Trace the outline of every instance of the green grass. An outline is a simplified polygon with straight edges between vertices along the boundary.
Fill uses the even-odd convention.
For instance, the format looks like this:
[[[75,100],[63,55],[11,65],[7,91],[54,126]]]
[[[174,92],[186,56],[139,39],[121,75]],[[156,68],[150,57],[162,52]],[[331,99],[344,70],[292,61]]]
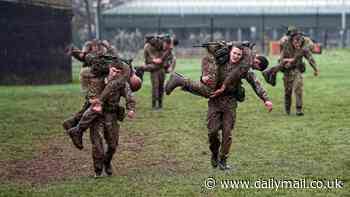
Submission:
[[[349,196],[350,152],[350,124],[349,120],[350,106],[350,66],[349,50],[333,50],[316,57],[321,72],[319,77],[314,77],[309,66],[304,77],[304,97],[305,117],[287,116],[283,114],[283,85],[280,73],[276,88],[264,84],[274,104],[273,112],[267,113],[262,103],[245,83],[247,95],[246,101],[239,105],[229,161],[236,168],[231,173],[224,173],[210,167],[206,125],[207,100],[177,90],[169,97],[165,97],[163,111],[157,112],[151,110],[151,92],[148,74],[146,77],[143,89],[137,93],[137,120],[123,122],[121,136],[137,136],[145,142],[138,153],[127,150],[117,153],[115,162],[122,161],[127,164],[123,175],[95,180],[89,177],[80,177],[44,185],[33,186],[8,183],[0,185],[0,196],[306,196]],[[76,65],[73,69],[74,84],[47,86],[0,87],[0,161],[31,159],[38,148],[37,144],[56,136],[62,136],[61,122],[73,112],[78,110],[83,101],[80,92],[78,76],[79,70]],[[339,179],[345,181],[345,187],[341,189],[273,189],[222,189],[206,190],[203,183],[207,177],[214,177],[219,180],[228,179],[242,180],[274,179],[287,180],[304,178],[308,180],[330,180]],[[200,59],[179,59],[177,71],[197,80],[200,74]],[[274,57],[270,62],[276,62]]]

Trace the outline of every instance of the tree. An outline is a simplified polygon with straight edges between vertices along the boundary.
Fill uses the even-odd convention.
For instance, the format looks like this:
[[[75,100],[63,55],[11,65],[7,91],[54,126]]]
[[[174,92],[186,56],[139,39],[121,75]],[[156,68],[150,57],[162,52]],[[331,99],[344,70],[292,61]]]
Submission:
[[[101,16],[101,12],[106,9],[121,5],[123,3],[127,0],[72,0],[72,4],[74,16],[73,24],[75,29],[79,30],[80,34],[87,34],[80,40],[89,40],[95,38],[101,38],[100,33]]]

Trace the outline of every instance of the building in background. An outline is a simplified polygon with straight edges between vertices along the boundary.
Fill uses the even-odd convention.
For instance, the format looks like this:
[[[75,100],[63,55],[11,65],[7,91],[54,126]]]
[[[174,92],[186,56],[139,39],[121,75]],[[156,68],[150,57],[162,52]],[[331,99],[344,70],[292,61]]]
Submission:
[[[71,42],[72,33],[71,26],[72,11],[71,6],[71,0],[0,0],[0,41],[1,45],[0,50],[0,84],[10,85],[11,84],[58,84],[71,82],[72,78],[71,60],[70,56],[65,55],[65,49]]]
[[[263,49],[267,48],[267,43],[271,40],[277,40],[284,34],[288,25],[295,25],[301,29],[315,40],[321,43],[326,47],[339,47],[345,45],[350,46],[350,33],[347,29],[350,25],[350,16],[346,13],[350,8],[350,0],[344,0],[237,0],[133,0],[125,3],[117,7],[110,9],[102,13],[103,31],[103,38],[112,39],[121,32],[125,34],[134,32],[138,32],[142,35],[153,32],[173,32],[181,41],[182,46],[189,47],[195,43],[211,40],[223,39],[228,40],[251,40],[256,42]]]

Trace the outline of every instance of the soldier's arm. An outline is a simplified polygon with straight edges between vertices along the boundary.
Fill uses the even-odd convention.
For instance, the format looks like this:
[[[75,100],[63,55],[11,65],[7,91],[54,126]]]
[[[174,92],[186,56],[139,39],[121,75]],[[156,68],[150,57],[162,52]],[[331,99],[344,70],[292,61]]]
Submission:
[[[71,55],[76,59],[81,62],[85,62],[85,59],[84,61],[86,53],[79,49],[74,47],[72,47],[71,50]]]
[[[115,79],[108,81],[108,82],[102,92],[98,97],[100,102],[102,103],[104,102],[112,96],[113,96],[113,92],[118,91],[120,91],[120,89],[123,89],[125,85],[125,82],[119,79]]]
[[[153,60],[157,58],[158,58],[155,54],[154,50],[151,44],[147,43],[144,48],[144,53],[145,63],[148,64],[153,63]]]
[[[127,83],[125,83],[125,88],[123,88],[122,93],[122,95],[125,99],[126,103],[126,107],[127,111],[131,111],[135,112],[136,108],[136,101],[134,95],[131,90],[130,87],[131,86]]]
[[[208,85],[214,82],[215,81],[213,81],[216,75],[216,71],[217,72],[215,68],[213,68],[215,63],[208,56],[204,56],[206,57],[202,58],[202,65],[201,63],[202,69],[202,74],[200,80],[203,83],[207,85]]]
[[[246,64],[242,64],[238,66],[237,66],[232,69],[224,80],[220,88],[213,92],[211,96],[211,97],[215,97],[221,94],[225,91],[227,87],[237,87],[241,81],[241,78],[244,78],[246,74],[250,69],[250,66]]]
[[[241,77],[241,70],[243,73],[244,68],[240,68],[238,65],[237,67],[230,71],[230,72],[226,78],[225,79],[223,83],[221,88],[225,89],[227,86],[231,85],[232,87],[236,87],[240,81]]]
[[[308,49],[304,49],[304,57],[306,58],[310,65],[316,73],[317,70],[317,67],[316,62],[312,55],[311,51]]]
[[[255,92],[258,97],[265,102],[271,100],[268,97],[266,90],[263,88],[260,82],[257,78],[254,72],[250,70],[250,71],[247,72],[245,76],[246,81],[248,82]]]

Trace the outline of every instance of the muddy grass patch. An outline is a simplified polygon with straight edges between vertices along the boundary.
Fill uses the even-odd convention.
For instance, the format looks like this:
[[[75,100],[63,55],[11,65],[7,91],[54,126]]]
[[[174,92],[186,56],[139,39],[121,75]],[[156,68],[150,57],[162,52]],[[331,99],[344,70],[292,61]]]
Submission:
[[[39,143],[37,151],[32,159],[26,160],[22,160],[0,161],[1,168],[0,171],[0,182],[5,183],[14,183],[21,184],[40,185],[63,181],[81,177],[93,176],[93,165],[91,155],[91,145],[88,134],[84,136],[84,150],[77,150],[71,143],[70,139],[66,136],[63,135],[50,138],[49,139]],[[144,136],[134,135],[125,135],[121,134],[119,142],[120,142],[112,164],[113,166],[115,176],[122,175],[126,177],[131,170],[152,168],[153,169],[160,169],[172,171],[178,171],[179,161],[166,155],[158,155],[154,158],[145,157],[145,148],[147,152]]]

